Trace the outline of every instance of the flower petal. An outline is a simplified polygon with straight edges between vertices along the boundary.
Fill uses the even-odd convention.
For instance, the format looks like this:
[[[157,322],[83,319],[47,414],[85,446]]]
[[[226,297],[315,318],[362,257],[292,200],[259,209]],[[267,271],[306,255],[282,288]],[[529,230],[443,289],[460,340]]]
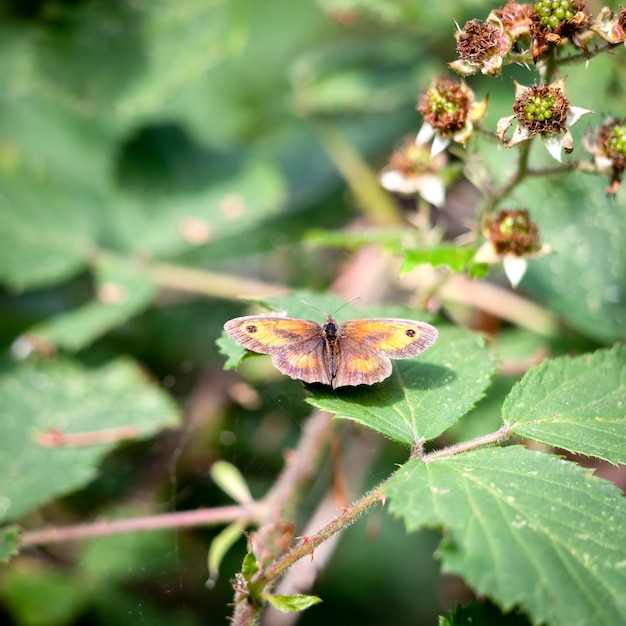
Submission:
[[[439,133],[435,133],[431,149],[431,157],[434,157],[446,150],[450,142],[450,137],[444,137]]]
[[[500,118],[497,123],[496,132],[497,137],[504,143],[506,143],[505,135],[512,123],[513,119],[515,119],[515,115],[511,115],[506,117]]]
[[[552,157],[560,163],[562,159],[563,137],[555,134],[550,135],[544,134],[540,136],[546,148]]]
[[[527,269],[527,260],[524,256],[509,255],[505,255],[503,259],[503,268],[513,288],[517,287],[521,281]]]
[[[580,107],[570,106],[567,114],[566,124],[567,128],[573,126],[582,116],[594,112]]]
[[[506,147],[511,147],[521,142],[529,139],[531,135],[529,130],[525,127],[518,125],[515,129],[511,138],[511,140],[507,143],[505,143]]]
[[[421,146],[425,145],[431,141],[435,135],[435,130],[428,122],[424,122],[419,130],[415,140],[416,145]]]
[[[474,257],[474,261],[477,263],[484,263],[491,264],[499,262],[501,258],[499,254],[497,253],[493,244],[491,241],[485,241],[480,247],[477,251]]]
[[[436,175],[425,175],[421,177],[422,181],[421,187],[418,191],[422,198],[428,202],[439,208],[443,206],[445,199],[445,188],[441,177]]]

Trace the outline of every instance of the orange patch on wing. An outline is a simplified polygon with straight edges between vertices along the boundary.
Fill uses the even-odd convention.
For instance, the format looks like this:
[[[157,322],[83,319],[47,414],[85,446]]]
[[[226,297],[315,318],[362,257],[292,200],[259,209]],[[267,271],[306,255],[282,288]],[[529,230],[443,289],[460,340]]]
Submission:
[[[422,333],[416,326],[412,326],[394,323],[390,320],[382,321],[364,320],[357,323],[349,322],[351,335],[356,340],[374,337],[378,339],[375,343],[377,347],[383,350],[395,351],[400,350],[418,341]],[[415,333],[411,336],[407,335],[407,330],[411,330]]]
[[[404,327],[382,338],[378,343],[379,348],[386,351],[395,351],[400,350],[418,341],[421,335],[419,330],[415,329],[415,334],[412,336],[408,336]]]
[[[304,353],[290,352],[286,357],[286,359],[290,365],[300,370],[312,371],[319,368],[319,360],[316,353]]]
[[[267,346],[271,346],[278,347],[293,343],[293,338],[286,334],[275,331],[275,323],[272,321],[243,322],[240,329],[248,336]],[[283,327],[286,325],[283,321]],[[253,326],[256,330],[252,330]]]
[[[372,357],[362,356],[357,357],[352,357],[343,365],[348,371],[364,373],[369,373],[380,367],[380,364],[378,360]]]

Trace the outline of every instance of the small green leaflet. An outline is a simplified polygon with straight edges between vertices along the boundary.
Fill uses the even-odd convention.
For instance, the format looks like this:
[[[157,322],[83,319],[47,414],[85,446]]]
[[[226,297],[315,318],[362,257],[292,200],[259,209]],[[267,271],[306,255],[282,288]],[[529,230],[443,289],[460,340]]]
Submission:
[[[19,542],[20,532],[18,526],[8,526],[0,529],[0,563],[7,563],[13,555],[17,554],[19,547]]]
[[[278,595],[264,594],[263,596],[273,607],[282,612],[286,612],[290,613],[302,611],[322,601],[318,596],[304,595]]]
[[[432,248],[401,250],[404,257],[402,266],[400,272],[401,275],[408,273],[420,265],[427,263],[435,267],[446,265],[454,272],[459,272],[464,271],[471,262],[477,251],[473,249],[442,245]]]

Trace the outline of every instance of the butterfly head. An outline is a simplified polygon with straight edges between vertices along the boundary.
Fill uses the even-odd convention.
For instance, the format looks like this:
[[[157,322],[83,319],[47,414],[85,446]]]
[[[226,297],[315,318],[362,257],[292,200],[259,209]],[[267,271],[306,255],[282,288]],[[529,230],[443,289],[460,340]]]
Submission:
[[[337,323],[330,314],[322,327],[325,338],[329,340],[333,340],[336,339],[338,327]]]

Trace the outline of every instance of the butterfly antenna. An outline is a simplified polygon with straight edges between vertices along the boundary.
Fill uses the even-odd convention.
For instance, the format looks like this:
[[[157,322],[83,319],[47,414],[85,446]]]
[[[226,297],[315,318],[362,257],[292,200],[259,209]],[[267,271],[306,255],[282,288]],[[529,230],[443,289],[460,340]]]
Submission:
[[[333,312],[333,316],[334,316],[343,308],[349,304],[350,304],[356,300],[361,299],[361,297],[359,296],[353,296],[349,301],[345,302],[337,309]]]
[[[359,296],[355,296],[348,301],[344,303],[335,310],[332,314],[333,317],[343,308],[347,305],[353,302],[353,301],[362,298]],[[323,314],[325,317],[329,314],[322,310],[318,307],[304,300],[300,300],[301,303],[307,305]]]
[[[325,316],[329,315],[327,313],[316,306],[304,300],[300,300],[299,302],[308,306],[316,310],[321,313]]]

